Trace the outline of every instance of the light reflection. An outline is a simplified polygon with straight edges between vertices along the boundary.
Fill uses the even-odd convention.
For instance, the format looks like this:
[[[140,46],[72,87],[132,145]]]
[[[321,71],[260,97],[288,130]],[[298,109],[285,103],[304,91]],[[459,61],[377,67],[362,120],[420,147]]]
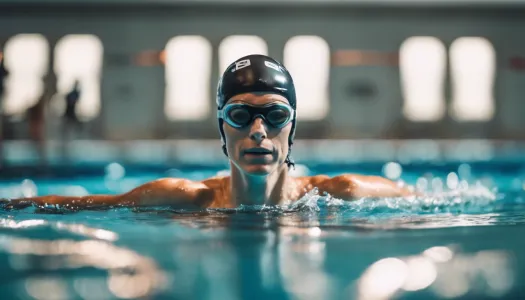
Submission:
[[[407,264],[409,271],[409,275],[403,285],[403,289],[407,291],[415,291],[425,289],[433,283],[437,276],[437,271],[435,266],[432,261],[424,257],[415,257],[407,260]]]
[[[118,239],[118,235],[114,232],[103,229],[92,228],[81,224],[69,224],[61,222],[58,222],[50,225],[55,229],[69,231],[70,233],[77,234],[82,236],[104,240],[109,241],[115,241]],[[10,219],[0,219],[0,228],[9,228],[14,229],[35,227],[44,226],[48,226],[51,224],[44,220],[37,220],[39,219],[29,220],[17,221]]]
[[[486,282],[489,294],[496,297],[504,295],[514,284],[514,277],[510,268],[508,255],[502,252],[488,251],[480,251],[475,255],[474,260],[484,262],[479,266],[479,270],[486,279]]]
[[[276,257],[274,249],[277,242],[277,236],[274,231],[268,231],[264,233],[265,240],[259,261],[261,272],[262,285],[267,289],[271,289],[279,284],[278,279],[274,274],[278,274],[275,261],[276,261]]]
[[[308,230],[308,235],[312,237],[319,237],[321,234],[321,229],[318,227],[313,227]]]
[[[38,277],[36,278],[30,278],[25,281],[25,287],[28,294],[35,299],[40,299],[44,300],[51,299],[68,299],[67,285],[63,279],[59,277]]]
[[[78,278],[74,280],[73,285],[74,289],[78,294],[81,297],[86,300],[91,300],[106,299],[111,298],[111,295],[106,284],[106,280],[102,278],[94,278],[89,277],[85,278]]]
[[[176,288],[170,290],[170,296],[175,299],[188,299],[195,298],[236,300],[242,298],[243,282],[252,280],[248,278],[244,278],[241,273],[244,266],[242,262],[243,257],[238,253],[235,244],[230,242],[227,237],[228,231],[220,229],[216,230],[195,230],[190,232],[185,228],[177,233],[177,237],[174,241],[172,253],[176,267],[170,270],[171,277],[170,281],[175,282]],[[252,245],[243,242],[241,253],[252,250]],[[207,288],[195,290],[195,286],[201,286],[204,280]],[[249,272],[257,272],[258,268],[256,267]],[[184,242],[179,243],[181,237]]]
[[[145,274],[136,275],[122,274],[112,272],[108,280],[108,286],[110,291],[116,296],[120,298],[130,299],[134,298],[141,297],[148,294],[148,292],[151,288],[151,282]]]
[[[326,258],[326,242],[320,240],[322,233],[321,229],[317,227],[309,228],[285,228],[279,230],[278,258],[280,271],[285,289],[296,299],[330,299],[334,290],[334,279],[322,269]]]
[[[31,220],[17,221],[10,219],[0,219],[0,228],[12,228],[10,229],[24,228],[35,227],[45,225],[47,224],[47,221],[43,220]]]
[[[59,222],[55,225],[57,229],[65,229],[73,233],[88,237],[109,241],[115,241],[118,239],[118,235],[114,232],[102,229],[91,228],[87,226],[80,224],[68,224]]]
[[[444,215],[415,217],[408,221],[404,220],[392,219],[389,220],[389,224],[385,224],[386,226],[381,228],[398,228],[421,229],[427,229],[459,227],[463,227],[484,226],[497,224],[500,214],[496,213],[491,214],[477,215],[457,215],[453,217],[449,215]]]
[[[432,287],[434,293],[441,297],[448,298],[454,298],[462,296],[469,292],[469,283],[466,274],[461,273],[454,271],[448,271],[446,274],[441,273],[438,279]]]
[[[436,262],[446,262],[453,258],[454,253],[453,252],[450,248],[441,246],[435,246],[437,247],[432,247],[428,249],[427,249],[422,253],[426,256],[430,258]]]
[[[405,262],[396,258],[386,258],[376,262],[366,270],[362,277],[360,278],[358,287],[359,293],[359,299],[389,299],[398,289],[402,287],[408,275],[408,268]]]
[[[460,297],[468,293],[477,294],[486,294],[499,297],[505,295],[512,287],[514,283],[514,275],[511,257],[508,252],[497,250],[486,250],[471,254],[454,253],[449,247],[437,246],[426,249],[420,255],[398,258],[392,257],[379,260],[366,269],[358,281],[358,299],[387,299],[399,293],[416,291],[428,288],[439,297],[448,298]]]
[[[108,282],[110,290],[118,297],[142,297],[153,293],[165,287],[165,276],[152,259],[144,257],[133,251],[102,241],[95,240],[77,241],[63,239],[51,241],[5,236],[0,236],[0,251],[18,255],[28,255],[51,256],[46,258],[47,263],[40,266],[46,269],[73,269],[85,267],[93,267],[99,269],[112,271],[111,276],[116,276]],[[38,294],[43,285],[48,289],[49,282],[29,282],[27,288],[29,293]]]

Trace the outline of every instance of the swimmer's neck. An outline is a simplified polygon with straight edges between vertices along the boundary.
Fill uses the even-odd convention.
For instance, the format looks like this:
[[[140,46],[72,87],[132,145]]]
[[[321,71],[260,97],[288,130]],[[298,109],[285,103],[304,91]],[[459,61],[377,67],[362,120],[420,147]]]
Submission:
[[[265,176],[257,176],[246,174],[241,171],[232,163],[231,166],[231,202],[236,208],[240,205],[275,205],[282,204],[286,199],[288,195],[287,190],[289,178],[288,173],[288,168],[284,165],[274,172]]]

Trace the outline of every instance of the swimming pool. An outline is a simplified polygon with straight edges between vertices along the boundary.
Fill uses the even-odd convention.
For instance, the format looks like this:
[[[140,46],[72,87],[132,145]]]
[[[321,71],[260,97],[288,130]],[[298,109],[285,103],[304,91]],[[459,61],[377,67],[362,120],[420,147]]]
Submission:
[[[387,299],[395,296],[404,299],[462,298],[466,299],[519,298],[525,296],[525,164],[518,162],[459,163],[443,161],[431,165],[385,163],[353,164],[318,164],[310,169],[299,165],[298,172],[304,174],[336,174],[352,172],[387,175],[429,192],[432,196],[416,199],[364,199],[349,203],[316,195],[312,193],[294,205],[282,208],[260,207],[243,207],[233,210],[178,211],[165,208],[137,209],[122,208],[105,211],[72,211],[27,209],[22,211],[0,211],[0,293],[3,299],[109,299],[113,298],[194,299]],[[111,164],[53,168],[47,175],[21,176],[3,176],[0,182],[0,197],[16,197],[22,195],[108,193],[123,192],[152,179],[168,176],[202,179],[224,171],[218,166],[165,168],[157,166]]]

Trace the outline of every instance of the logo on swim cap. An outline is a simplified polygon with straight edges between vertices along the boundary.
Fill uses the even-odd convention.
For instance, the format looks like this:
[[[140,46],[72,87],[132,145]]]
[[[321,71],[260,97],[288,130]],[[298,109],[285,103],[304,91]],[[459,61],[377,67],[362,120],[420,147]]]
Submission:
[[[241,60],[237,62],[235,62],[234,66],[231,70],[231,72],[235,72],[251,65],[251,63],[250,59],[244,59],[246,60]],[[268,61],[264,61],[265,66],[273,69],[279,72],[282,72],[282,69],[276,64],[272,62]]]
[[[266,66],[276,70],[280,72],[282,72],[282,71],[279,67],[279,66],[274,63],[267,61],[264,62]]]
[[[244,59],[246,60],[242,60],[235,63],[234,68],[230,71],[233,72],[234,72],[243,68],[247,67],[251,65],[251,61],[248,59]]]

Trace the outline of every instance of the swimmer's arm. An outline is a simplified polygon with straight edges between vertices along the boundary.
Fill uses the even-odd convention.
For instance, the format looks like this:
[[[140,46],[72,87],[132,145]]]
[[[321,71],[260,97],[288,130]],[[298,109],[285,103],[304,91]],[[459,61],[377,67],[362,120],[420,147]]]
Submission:
[[[321,192],[326,192],[335,197],[340,199],[351,200],[367,197],[394,197],[415,196],[416,194],[405,187],[401,187],[391,180],[377,176],[366,176],[349,174],[345,174],[331,178],[326,178],[319,185]]]
[[[54,206],[58,205],[65,208],[80,209],[108,208],[116,206],[173,206],[179,208],[199,207],[209,201],[213,198],[212,191],[204,184],[184,179],[166,178],[150,182],[142,185],[126,193],[118,195],[91,195],[80,197],[59,196],[55,195],[7,200],[2,201],[1,206],[7,209],[21,209],[32,205],[43,206]]]

